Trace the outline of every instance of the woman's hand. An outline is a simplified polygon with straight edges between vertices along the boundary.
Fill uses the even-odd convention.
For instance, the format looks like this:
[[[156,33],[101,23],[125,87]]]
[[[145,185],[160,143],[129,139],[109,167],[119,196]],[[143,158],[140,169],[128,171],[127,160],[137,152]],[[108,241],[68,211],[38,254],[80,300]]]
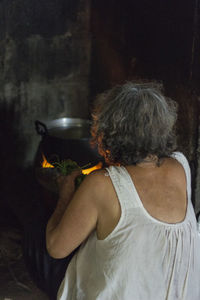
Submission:
[[[73,171],[70,175],[65,176],[61,175],[57,178],[57,181],[59,193],[59,201],[63,202],[67,204],[71,198],[72,198],[75,191],[75,181],[76,177],[80,175],[81,174],[81,170],[75,170],[77,171]]]
[[[46,241],[47,249],[50,255],[55,258],[62,258],[68,255],[82,243],[96,227],[99,213],[102,209],[102,199],[106,198],[105,185],[104,187],[106,177],[98,172],[88,175],[74,194],[75,186],[74,180],[79,173],[76,171],[69,176],[59,179],[60,189],[60,199],[54,212],[48,223],[46,233]],[[70,193],[72,194],[68,204],[66,203]]]

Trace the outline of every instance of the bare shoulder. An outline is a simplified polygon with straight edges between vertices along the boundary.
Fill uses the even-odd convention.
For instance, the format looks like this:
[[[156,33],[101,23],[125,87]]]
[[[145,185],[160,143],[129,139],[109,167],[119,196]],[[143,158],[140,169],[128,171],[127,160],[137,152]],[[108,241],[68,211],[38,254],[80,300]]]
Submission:
[[[96,194],[97,195],[101,195],[106,191],[109,184],[109,180],[107,175],[107,171],[104,169],[100,169],[102,170],[96,170],[91,173],[88,175],[86,177],[80,187],[80,189],[89,189],[90,191],[91,192]]]
[[[92,182],[96,182],[101,183],[106,182],[106,178],[108,173],[106,169],[99,169],[101,170],[96,170],[92,172],[88,175],[86,177],[87,181],[90,182],[88,181]]]
[[[108,173],[106,169],[98,169],[100,170],[96,170],[90,173],[87,177],[89,178],[93,178],[95,180],[104,180],[106,176]]]
[[[180,183],[186,183],[186,174],[183,166],[177,159],[170,157],[172,158],[167,158],[165,161],[165,166],[167,170],[170,177],[175,181]]]

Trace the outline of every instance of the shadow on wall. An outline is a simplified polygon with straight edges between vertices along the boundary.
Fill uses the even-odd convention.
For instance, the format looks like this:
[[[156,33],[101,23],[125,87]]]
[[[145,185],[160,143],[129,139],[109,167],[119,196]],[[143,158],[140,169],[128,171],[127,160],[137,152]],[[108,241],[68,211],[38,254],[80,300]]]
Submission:
[[[34,215],[35,207],[44,199],[41,199],[42,194],[41,187],[38,183],[35,176],[35,171],[33,165],[27,166],[26,167],[21,164],[24,154],[27,150],[27,147],[23,138],[20,134],[16,125],[19,122],[20,116],[16,113],[14,105],[7,105],[5,104],[0,106],[1,129],[0,130],[1,146],[0,150],[1,164],[0,175],[2,188],[0,190],[0,223],[4,221],[5,217],[7,223],[12,224],[14,219],[21,226],[25,226],[30,222]]]
[[[19,178],[21,173],[22,175],[23,169],[21,165],[20,167],[20,162],[23,161],[23,156],[26,150],[26,146],[23,140],[20,135],[20,132],[17,132],[17,125],[19,121],[19,115],[16,113],[14,105],[8,105],[4,103],[0,107],[0,117],[1,121],[0,136],[1,141],[0,154],[1,159],[0,160],[1,164],[0,173],[1,182],[2,186],[1,191],[1,197],[0,204],[2,204],[1,202],[7,203],[7,196],[12,190],[13,196],[17,191],[17,187],[19,184]]]

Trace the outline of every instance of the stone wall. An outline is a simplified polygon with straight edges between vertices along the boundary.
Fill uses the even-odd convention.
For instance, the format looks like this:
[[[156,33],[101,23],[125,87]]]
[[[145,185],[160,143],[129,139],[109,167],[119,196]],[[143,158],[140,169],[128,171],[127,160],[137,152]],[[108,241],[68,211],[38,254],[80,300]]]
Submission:
[[[0,93],[1,139],[4,149],[1,154],[4,163],[9,164],[9,159],[14,164],[26,166],[32,163],[40,139],[37,135],[34,126],[34,121],[37,119],[45,121],[61,117],[75,117],[88,118],[88,106],[90,59],[90,46],[89,23],[90,13],[89,1],[77,0],[61,0],[57,1],[49,0],[36,1],[26,0],[0,1]]]

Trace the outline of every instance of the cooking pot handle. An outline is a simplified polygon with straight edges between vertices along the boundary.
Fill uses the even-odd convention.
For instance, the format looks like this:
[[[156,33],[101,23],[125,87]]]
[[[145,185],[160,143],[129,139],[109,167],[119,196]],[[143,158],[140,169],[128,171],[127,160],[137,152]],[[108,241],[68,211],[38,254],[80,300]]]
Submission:
[[[35,128],[38,134],[44,137],[44,136],[48,135],[48,130],[45,124],[37,120],[35,122]]]

